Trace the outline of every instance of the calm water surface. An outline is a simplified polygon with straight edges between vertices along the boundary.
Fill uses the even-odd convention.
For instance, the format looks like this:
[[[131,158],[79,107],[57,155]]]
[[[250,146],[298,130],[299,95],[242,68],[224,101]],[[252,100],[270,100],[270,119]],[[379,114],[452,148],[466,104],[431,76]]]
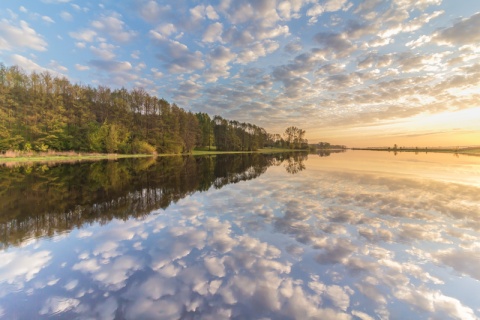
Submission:
[[[480,315],[480,157],[456,156],[449,154],[424,154],[353,151],[318,155],[255,155],[145,159],[73,164],[0,167],[0,318],[9,319],[363,319],[478,319]]]

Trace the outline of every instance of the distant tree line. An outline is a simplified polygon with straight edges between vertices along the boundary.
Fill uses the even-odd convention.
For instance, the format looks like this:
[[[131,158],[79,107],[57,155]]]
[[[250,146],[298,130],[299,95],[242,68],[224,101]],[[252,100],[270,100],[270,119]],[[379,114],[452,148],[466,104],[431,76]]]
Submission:
[[[348,148],[344,145],[331,145],[330,143],[326,142],[318,142],[316,146],[317,149],[345,149]]]
[[[306,131],[293,127],[287,128],[283,139],[279,134],[270,134],[264,129],[253,124],[223,119],[220,115],[212,118],[206,113],[194,114],[164,100],[150,95],[143,89],[111,89],[105,86],[92,87],[87,85],[72,84],[66,77],[55,76],[48,72],[26,74],[19,66],[7,67],[0,63],[0,153],[7,150],[38,151],[69,151],[111,153],[189,153],[196,147],[215,147],[219,150],[253,151],[268,146],[272,147],[303,148],[308,145],[304,136]]]

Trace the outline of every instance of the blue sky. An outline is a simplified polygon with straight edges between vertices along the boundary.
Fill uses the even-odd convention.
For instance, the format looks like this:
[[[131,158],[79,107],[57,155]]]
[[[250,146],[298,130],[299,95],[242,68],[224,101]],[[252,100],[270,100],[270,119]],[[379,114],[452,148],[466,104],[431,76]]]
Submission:
[[[0,6],[0,61],[7,65],[18,65],[28,71],[49,71],[64,75],[72,81],[85,84],[132,88],[141,87],[153,94],[194,112],[201,111],[263,126],[270,132],[282,132],[289,124],[307,129],[307,137],[312,142],[323,140],[350,145],[387,145],[396,142],[414,145],[449,144],[480,144],[480,1],[424,0],[362,1],[340,0],[274,0],[164,1],[142,0],[114,1],[43,0],[39,1],[3,0]],[[444,119],[458,119],[452,123]]]

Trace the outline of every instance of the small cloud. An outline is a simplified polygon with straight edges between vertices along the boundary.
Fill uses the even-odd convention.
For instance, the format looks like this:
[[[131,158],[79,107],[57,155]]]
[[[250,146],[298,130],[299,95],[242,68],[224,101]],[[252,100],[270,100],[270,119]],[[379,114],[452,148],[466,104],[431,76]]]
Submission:
[[[64,66],[60,65],[57,61],[53,60],[51,60],[49,64],[49,65],[52,69],[61,73],[63,73],[68,72],[68,68],[67,68]]]
[[[213,20],[218,20],[219,18],[219,17],[217,13],[214,8],[210,5],[208,5],[205,10],[207,15],[208,19]]]
[[[55,22],[51,17],[47,16],[42,16],[42,20],[45,22],[50,23],[55,23]]]
[[[155,68],[151,68],[150,70],[155,78],[158,78],[156,79],[163,77],[163,73],[159,71],[159,70]]]
[[[130,56],[134,59],[139,59],[140,57],[140,51],[138,50],[136,50],[132,52]]]
[[[95,30],[88,29],[84,29],[77,32],[71,32],[69,33],[70,37],[74,38],[74,39],[86,42],[93,42],[95,37],[97,36],[97,32],[93,31]]]
[[[163,5],[163,6],[157,3],[156,1],[150,0],[151,1],[147,1],[140,7],[139,12],[140,16],[145,20],[149,22],[154,23],[158,22],[161,18],[167,15],[171,10],[171,6],[169,5]]]
[[[190,9],[191,20],[194,22],[196,22],[205,18],[206,17],[205,6],[203,5],[198,5],[195,7]]]
[[[220,22],[215,22],[215,23],[208,26],[204,34],[203,33],[203,37],[202,41],[205,42],[210,42],[221,41],[221,35],[223,31],[223,26]]]
[[[420,47],[430,42],[432,38],[431,36],[423,35],[418,38],[418,39],[410,41],[405,44],[407,47],[411,47],[413,49]]]
[[[287,44],[284,48],[285,51],[292,54],[297,52],[301,51],[303,47],[299,40],[298,40],[291,42]]]
[[[63,11],[60,13],[60,17],[65,21],[73,21],[73,17],[69,12]]]
[[[319,16],[326,12],[335,12],[341,10],[347,11],[350,8],[352,4],[347,1],[349,0],[328,0],[321,4],[315,4],[307,11],[306,15],[310,17],[309,24],[313,24],[317,23]]]
[[[278,42],[269,40],[262,42],[262,43],[258,42],[246,48],[239,53],[237,59],[238,63],[242,64],[246,64],[257,60],[261,57],[263,57],[277,50],[279,46]]]
[[[169,36],[177,31],[175,25],[174,25],[171,23],[168,23],[160,25],[154,30],[165,36]]]
[[[19,9],[20,12],[27,13],[28,11],[24,6],[20,6]]]
[[[112,59],[116,56],[114,52],[113,51],[117,48],[115,45],[109,44],[105,42],[103,42],[98,45],[98,47],[92,46],[90,46],[90,50],[98,57],[101,59],[107,60],[111,60]]]
[[[92,60],[88,63],[92,66],[98,69],[109,72],[123,72],[128,71],[132,69],[132,65],[129,62],[125,61],[102,60]]]
[[[334,57],[339,58],[345,57],[351,54],[357,47],[349,41],[345,34],[333,33],[325,33],[321,32],[316,34],[314,38],[319,44],[323,46],[326,51],[334,56]]]

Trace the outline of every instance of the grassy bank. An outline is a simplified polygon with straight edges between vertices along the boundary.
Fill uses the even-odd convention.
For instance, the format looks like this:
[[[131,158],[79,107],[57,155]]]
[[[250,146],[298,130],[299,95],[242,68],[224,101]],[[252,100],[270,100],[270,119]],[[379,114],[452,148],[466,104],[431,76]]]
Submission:
[[[68,162],[96,160],[109,159],[132,158],[143,157],[152,157],[152,155],[146,154],[111,154],[89,153],[63,152],[43,152],[39,153],[29,152],[10,152],[0,155],[0,163],[29,162]]]
[[[90,153],[62,152],[23,152],[7,151],[6,153],[0,155],[0,163],[17,163],[40,162],[66,162],[87,161],[91,161],[108,159],[112,160],[124,158],[129,158],[150,157],[157,156],[161,157],[166,156],[171,156],[186,155],[184,154],[160,154],[156,155],[148,154],[112,154]],[[226,151],[208,150],[202,149],[193,151],[190,155],[198,156],[205,155],[230,154],[253,153],[279,153],[297,151],[305,151],[303,150],[297,150],[274,148],[266,148],[255,151]]]

